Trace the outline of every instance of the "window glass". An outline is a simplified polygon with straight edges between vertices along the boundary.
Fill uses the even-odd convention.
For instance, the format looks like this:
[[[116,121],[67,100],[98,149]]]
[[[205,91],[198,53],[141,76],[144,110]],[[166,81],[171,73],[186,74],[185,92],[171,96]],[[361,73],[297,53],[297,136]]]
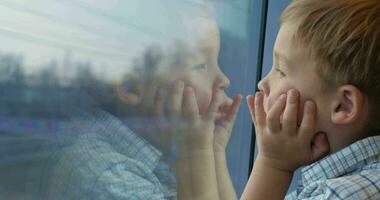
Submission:
[[[110,0],[106,1],[96,0],[2,0],[0,7],[0,198],[5,199],[189,199],[201,197],[239,196],[246,182],[250,149],[251,120],[244,100],[238,113],[238,105],[241,99],[237,94],[246,95],[254,90],[255,67],[252,60],[254,38],[260,30],[254,28],[258,22],[253,13],[255,5],[254,1],[204,0]],[[233,129],[233,120],[236,116],[236,121]]]

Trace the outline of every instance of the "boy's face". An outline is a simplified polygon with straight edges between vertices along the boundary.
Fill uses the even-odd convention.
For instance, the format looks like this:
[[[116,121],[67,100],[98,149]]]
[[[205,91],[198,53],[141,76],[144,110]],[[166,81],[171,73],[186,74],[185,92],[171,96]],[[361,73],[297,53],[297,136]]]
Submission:
[[[184,64],[180,66],[173,66],[176,68],[166,73],[166,72],[160,77],[159,86],[164,88],[167,92],[167,98],[170,93],[170,91],[177,80],[182,80],[185,86],[189,86],[194,89],[200,114],[207,112],[210,104],[213,93],[216,90],[222,90],[224,95],[224,103],[221,107],[229,104],[233,101],[223,92],[229,86],[230,82],[228,78],[221,70],[218,64],[219,44],[219,31],[216,23],[206,27],[208,28],[203,30],[202,37],[197,42],[196,48],[191,51],[189,55],[185,59]],[[167,142],[162,144],[162,140],[169,139],[171,137],[159,137],[155,134],[151,135],[148,133],[144,137],[154,144],[161,150],[170,148],[170,146]],[[223,113],[220,109],[216,116],[216,120],[220,119],[223,115]]]
[[[170,83],[176,80],[183,80],[186,86],[190,86],[194,89],[200,113],[201,114],[206,112],[210,104],[213,92],[216,90],[221,90],[223,91],[229,86],[230,82],[228,78],[221,70],[218,64],[218,57],[220,45],[219,31],[216,23],[210,23],[210,26],[204,27],[202,36],[195,42],[197,43],[196,47],[190,54],[185,63],[185,66],[178,66],[177,73],[171,73],[167,80]],[[224,100],[225,104],[230,103],[231,99],[224,94]],[[220,112],[218,117],[222,114]]]
[[[182,79],[185,83],[185,85],[188,85],[194,88],[197,99],[198,104],[200,113],[202,114],[207,111],[208,108],[211,101],[212,95],[215,90],[221,90],[223,91],[229,86],[230,82],[228,78],[221,70],[218,64],[219,44],[219,35],[216,25],[214,28],[210,28],[205,34],[204,38],[199,42],[199,49],[196,54],[196,55],[191,61],[190,66],[186,67],[183,72],[180,79]],[[230,101],[225,94],[225,101]]]
[[[306,51],[299,45],[295,45],[292,39],[296,26],[290,23],[284,23],[281,27],[277,36],[273,52],[273,65],[271,70],[265,78],[259,82],[258,86],[260,90],[264,92],[265,95],[264,100],[264,108],[266,112],[271,108],[280,95],[285,93],[291,89],[297,89],[300,94],[300,102],[298,112],[298,124],[301,122],[304,102],[307,100],[311,100],[315,102],[317,106],[317,131],[326,131],[322,129],[329,125],[327,119],[329,119],[327,101],[328,103],[329,96],[322,93],[322,83],[315,70],[315,63],[306,55]]]
[[[185,86],[189,86],[194,89],[200,114],[204,114],[208,110],[214,90],[219,90],[223,91],[229,86],[230,82],[228,78],[221,70],[218,64],[218,57],[220,46],[220,41],[219,30],[215,20],[210,19],[199,21],[193,31],[197,32],[197,36],[192,39],[186,38],[180,41],[176,47],[177,41],[175,41],[175,45],[169,45],[168,49],[174,48],[174,52],[164,52],[162,64],[163,70],[158,72],[153,81],[153,85],[148,85],[148,88],[141,85],[145,83],[140,83],[140,94],[136,94],[138,97],[135,104],[139,105],[143,108],[151,108],[152,101],[158,87],[164,88],[167,91],[165,95],[170,95],[170,92],[176,81],[181,80],[184,82]],[[232,103],[232,101],[224,92],[224,102],[222,106]],[[124,97],[128,95],[128,102],[130,102],[130,93],[122,93],[118,94]],[[219,112],[217,118],[221,117],[223,113]],[[176,59],[175,66],[171,64]],[[172,66],[166,69],[164,69],[167,65]]]

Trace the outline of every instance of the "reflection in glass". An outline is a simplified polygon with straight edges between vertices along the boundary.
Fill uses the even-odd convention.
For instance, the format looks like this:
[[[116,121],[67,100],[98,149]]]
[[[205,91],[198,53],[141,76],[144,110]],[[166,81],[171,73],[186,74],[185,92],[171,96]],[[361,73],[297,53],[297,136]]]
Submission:
[[[0,198],[5,199],[157,199],[236,198],[226,164],[225,151],[231,132],[234,113],[240,101],[239,97],[230,98],[224,92],[231,82],[219,67],[220,33],[214,17],[214,3],[210,1],[178,1],[174,0],[156,1],[139,0],[134,1],[44,0],[31,1],[23,0],[5,0],[0,2],[0,94]],[[194,116],[199,117],[199,123],[194,125]],[[213,103],[218,105],[212,110]]]

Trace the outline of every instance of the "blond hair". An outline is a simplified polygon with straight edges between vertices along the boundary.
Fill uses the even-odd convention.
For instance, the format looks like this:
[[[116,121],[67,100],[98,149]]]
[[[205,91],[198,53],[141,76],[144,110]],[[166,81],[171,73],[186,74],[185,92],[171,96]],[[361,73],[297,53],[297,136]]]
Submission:
[[[295,0],[286,8],[281,17],[281,23],[289,22],[296,23],[297,27],[294,36],[295,41],[307,49],[311,58],[315,60],[317,64],[316,70],[322,81],[328,88],[337,87],[344,84],[350,84],[354,85],[364,93],[369,99],[371,112],[369,118],[370,131],[379,131],[380,127],[376,121],[380,119],[380,30],[380,0]]]

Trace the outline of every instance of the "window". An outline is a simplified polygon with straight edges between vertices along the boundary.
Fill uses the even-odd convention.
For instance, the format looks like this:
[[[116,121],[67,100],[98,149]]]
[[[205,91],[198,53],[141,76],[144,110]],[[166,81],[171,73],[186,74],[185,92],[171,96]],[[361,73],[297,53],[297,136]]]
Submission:
[[[178,191],[178,160],[182,146],[178,143],[183,137],[178,130],[185,122],[181,115],[173,115],[170,100],[172,89],[179,79],[187,86],[192,86],[200,115],[207,113],[214,89],[223,90],[223,105],[230,105],[232,96],[240,93],[244,96],[255,91],[257,60],[261,59],[258,52],[261,38],[263,1],[247,0],[237,1],[221,0],[215,1],[193,0],[133,0],[129,1],[113,0],[106,1],[74,0],[37,0],[32,2],[25,0],[5,0],[0,2],[0,129],[0,175],[0,197],[6,199],[119,199],[143,197],[176,199]],[[241,194],[248,176],[250,157],[252,124],[244,97],[226,151],[229,174],[237,195]]]

